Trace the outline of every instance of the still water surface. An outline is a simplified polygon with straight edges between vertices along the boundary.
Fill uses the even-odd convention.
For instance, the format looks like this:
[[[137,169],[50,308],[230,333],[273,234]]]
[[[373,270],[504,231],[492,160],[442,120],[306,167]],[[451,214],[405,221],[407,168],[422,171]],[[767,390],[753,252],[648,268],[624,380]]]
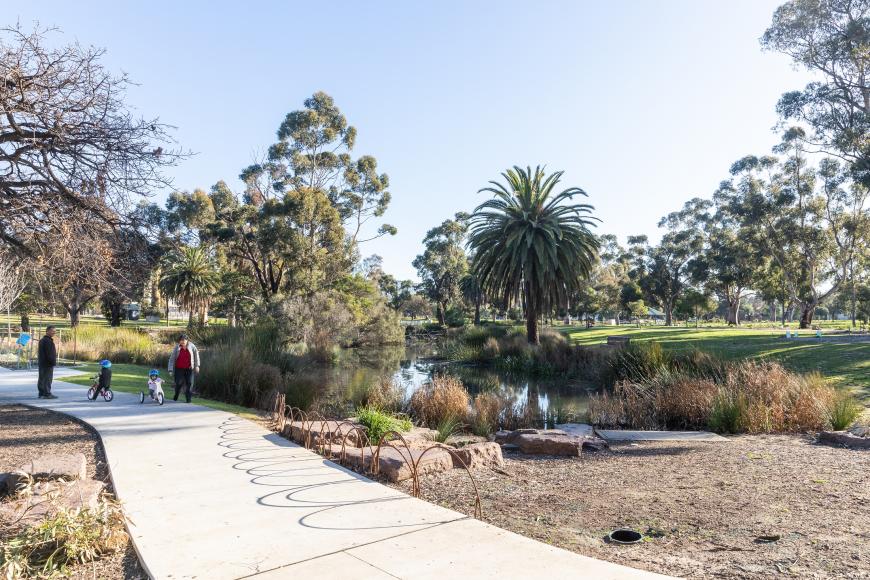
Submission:
[[[429,380],[435,374],[451,374],[461,379],[472,395],[486,391],[491,391],[514,397],[518,405],[527,405],[544,413],[558,409],[570,410],[578,414],[585,413],[590,394],[596,390],[594,385],[584,381],[553,378],[541,379],[505,374],[492,369],[442,361],[437,358],[437,347],[433,344],[414,344],[406,346],[395,346],[365,349],[348,349],[342,352],[337,364],[327,367],[311,367],[298,374],[298,381],[318,385],[319,395],[337,399],[356,400],[355,394],[363,393],[371,386],[385,379],[391,378],[405,389],[408,396],[418,387]]]

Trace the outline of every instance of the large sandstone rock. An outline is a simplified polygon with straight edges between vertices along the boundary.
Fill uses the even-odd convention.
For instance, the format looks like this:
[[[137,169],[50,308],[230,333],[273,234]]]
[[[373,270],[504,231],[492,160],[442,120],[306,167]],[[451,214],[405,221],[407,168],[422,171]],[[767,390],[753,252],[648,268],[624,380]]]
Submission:
[[[87,475],[87,464],[85,456],[81,453],[59,454],[45,455],[29,462],[21,467],[20,471],[38,480],[43,479],[57,479],[61,478],[69,480],[78,479],[85,479]]]
[[[105,486],[103,482],[89,479],[66,482],[52,481],[40,481],[32,486],[32,494],[10,502],[0,504],[0,520],[13,521],[20,520],[24,523],[35,523],[62,510],[70,511],[84,509],[96,509],[99,504],[99,498]]]
[[[515,444],[517,437],[524,434],[539,434],[541,431],[537,429],[528,428],[526,429],[520,429],[512,431],[504,430],[497,431],[494,436],[494,442],[501,444]]]
[[[378,463],[380,473],[393,482],[401,481],[412,478],[412,472],[409,463],[414,462],[417,466],[418,476],[447,471],[453,468],[453,459],[448,451],[441,449],[435,449],[428,451],[417,449],[395,449],[388,447],[382,447]]]
[[[448,452],[442,449],[435,449],[424,454],[424,450],[415,448],[407,449],[403,447],[396,449],[389,447],[381,447],[378,463],[379,474],[394,482],[406,480],[412,477],[411,464],[416,462],[418,467],[418,474],[423,475],[445,471],[453,468],[453,460]],[[347,466],[361,471],[370,469],[374,452],[367,447],[361,448],[347,448],[344,459]],[[330,448],[334,458],[337,462],[341,456],[341,446],[333,444]]]
[[[818,440],[821,443],[846,446],[851,448],[860,449],[870,449],[870,437],[861,437],[847,431],[826,431],[819,433]]]
[[[470,444],[455,450],[452,456],[454,467],[461,468],[460,460],[470,469],[482,467],[504,467],[504,461],[501,446],[494,442],[480,442]]]
[[[401,433],[410,448],[424,449],[430,447],[436,442],[437,430],[421,427],[413,427],[409,433]]]
[[[580,456],[582,448],[582,439],[578,437],[574,437],[563,433],[551,433],[542,432],[538,433],[528,433],[517,436],[514,441],[522,453],[529,454],[567,456]]]
[[[445,443],[448,445],[459,448],[476,443],[481,443],[489,441],[487,437],[470,434],[459,434],[448,437]]]
[[[299,421],[288,422],[282,431],[282,435],[300,444],[305,444],[305,432],[310,429],[310,441],[312,446],[321,444],[321,437],[330,439],[327,443],[336,443],[341,444],[343,437],[347,438],[346,445],[356,447],[360,445],[361,434],[353,428],[362,426],[358,424],[350,424],[335,420],[313,421],[310,424],[306,422],[303,430],[303,422]]]

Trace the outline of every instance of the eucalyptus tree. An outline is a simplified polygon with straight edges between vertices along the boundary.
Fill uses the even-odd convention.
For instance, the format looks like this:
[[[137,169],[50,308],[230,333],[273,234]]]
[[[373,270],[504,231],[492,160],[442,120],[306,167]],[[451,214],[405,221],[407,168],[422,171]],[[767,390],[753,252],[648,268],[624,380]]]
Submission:
[[[597,260],[599,242],[589,229],[595,225],[591,205],[572,202],[575,196],[587,197],[586,192],[575,186],[556,192],[563,173],[559,171],[547,175],[540,165],[534,171],[515,166],[502,173],[503,182],[491,181],[491,185],[480,190],[495,196],[476,208],[470,219],[469,245],[474,251],[472,268],[486,295],[504,299],[509,305],[521,299],[525,310],[527,336],[529,343],[538,344],[538,317],[566,304],[567,295],[579,288],[583,280],[588,278]]]
[[[242,180],[247,181],[267,174],[276,192],[299,191],[323,192],[338,212],[352,246],[386,235],[395,235],[396,228],[388,224],[381,224],[374,232],[370,231],[369,222],[383,216],[391,200],[388,174],[378,173],[377,160],[368,155],[355,159],[351,156],[356,141],[357,131],[350,125],[331,97],[323,92],[318,92],[304,101],[304,109],[289,112],[277,130],[278,141],[269,148],[267,159],[244,170]]]
[[[813,130],[806,140],[817,148],[846,160],[858,181],[870,186],[870,141],[866,138],[870,131],[870,3],[866,0],[789,0],[776,10],[770,26],[761,39],[764,48],[787,54],[797,63],[818,76],[802,90],[785,93],[776,107],[783,119],[805,123]]]
[[[310,295],[325,287],[329,287],[339,278],[350,271],[351,259],[338,211],[324,191],[304,187],[281,191],[273,186],[274,180],[269,172],[250,171],[248,167],[240,176],[245,183],[245,191],[240,202],[224,185],[218,184],[212,189],[211,200],[215,213],[215,220],[207,226],[207,242],[215,242],[228,259],[238,262],[240,271],[247,272],[256,282],[263,300],[267,302],[280,295]]]
[[[782,142],[774,150],[782,158],[746,156],[732,165],[731,172],[734,179],[726,200],[729,210],[741,220],[742,225],[758,230],[757,239],[763,251],[773,262],[791,302],[801,310],[800,326],[805,329],[812,324],[815,307],[837,292],[847,278],[849,263],[862,236],[850,234],[846,225],[854,222],[853,214],[849,213],[850,204],[842,203],[843,182],[839,182],[831,162],[822,162],[820,172],[809,165],[806,155],[805,134],[801,128],[792,128],[785,132]]]
[[[680,229],[700,236],[696,241],[696,250],[686,266],[691,281],[702,286],[709,293],[715,294],[726,306],[726,322],[731,325],[740,325],[740,306],[744,298],[749,295],[754,284],[763,270],[766,260],[760,252],[753,229],[741,225],[739,218],[730,212],[728,206],[732,185],[728,182],[722,182],[712,201],[696,198],[686,203],[681,211],[669,215],[668,224],[672,229]]]
[[[421,280],[419,290],[435,303],[438,322],[444,325],[446,311],[449,304],[461,296],[461,282],[468,270],[468,259],[464,250],[465,238],[468,228],[468,214],[457,213],[454,219],[448,219],[438,226],[429,230],[423,241],[425,251],[416,257],[413,263]]]
[[[661,306],[665,313],[665,323],[670,327],[673,323],[673,313],[677,302],[689,283],[689,262],[698,252],[703,242],[699,232],[691,230],[667,231],[659,243],[654,246],[635,240],[634,249],[643,262],[641,272],[637,280],[645,295]],[[663,223],[669,218],[663,218]]]

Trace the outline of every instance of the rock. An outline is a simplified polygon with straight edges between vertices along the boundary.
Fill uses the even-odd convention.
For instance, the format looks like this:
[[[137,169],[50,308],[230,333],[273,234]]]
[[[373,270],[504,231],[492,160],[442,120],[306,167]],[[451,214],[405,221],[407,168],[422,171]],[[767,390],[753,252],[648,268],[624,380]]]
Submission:
[[[305,445],[306,432],[310,431],[310,442],[312,446],[320,444],[321,437],[332,439],[328,442],[341,444],[342,438],[347,437],[346,445],[356,447],[360,445],[361,433],[354,428],[363,426],[356,424],[350,424],[335,420],[319,421],[305,422],[303,430],[303,422],[299,421],[287,422],[281,435],[288,436],[292,441]]]
[[[84,480],[87,476],[87,464],[85,456],[81,453],[72,454],[54,454],[42,456],[25,464],[18,470],[21,475],[9,479],[12,490],[28,476],[38,481],[54,479],[77,480]]]
[[[509,431],[501,430],[496,432],[494,436],[494,442],[501,444],[514,444],[521,435],[536,435],[540,434],[545,435],[560,435],[564,436],[569,435],[564,430],[558,429],[536,429],[526,428],[524,429],[518,429],[514,431]]]
[[[587,451],[598,452],[604,451],[609,449],[609,444],[604,440],[600,438],[596,437],[586,437],[582,439],[582,449]]]
[[[452,456],[453,466],[457,468],[462,468],[460,460],[470,469],[482,467],[504,467],[504,462],[501,446],[494,442],[479,442],[470,444],[455,450]]]
[[[458,435],[453,435],[448,438],[445,443],[458,448],[464,447],[471,444],[488,442],[488,438],[486,437],[470,434],[460,434]]]
[[[436,437],[439,431],[423,427],[413,427],[411,431],[406,433],[401,433],[410,448],[424,449],[432,446],[436,441]]]
[[[543,431],[535,434],[521,434],[514,439],[516,444],[522,453],[529,454],[566,456],[580,456],[582,447],[582,438],[574,437],[568,435],[563,432],[559,433],[547,432]]]
[[[400,447],[401,451],[390,447],[381,447],[378,463],[378,472],[391,481],[396,482],[406,480],[412,477],[411,463],[417,462],[418,472],[421,475],[446,471],[453,468],[453,459],[448,451],[441,449],[435,449],[425,452],[421,449]],[[367,447],[361,448],[347,448],[344,460],[345,465],[360,471],[368,470],[372,464],[373,452]],[[331,448],[334,461],[339,462],[341,457],[341,446],[333,444]]]
[[[870,438],[866,437],[860,437],[846,431],[825,431],[820,433],[817,440],[821,443],[846,446],[851,448],[860,449],[870,449]]]
[[[847,430],[852,434],[859,437],[866,437],[864,438],[870,437],[870,426],[864,425],[855,425]]]
[[[105,486],[103,482],[89,479],[66,482],[52,481],[41,481],[33,485],[32,493],[17,500],[0,505],[0,518],[9,521],[14,521],[20,518],[22,522],[36,523],[61,510],[97,509],[99,502],[99,498]]]
[[[502,445],[511,444],[512,440],[516,436],[514,431],[500,430],[494,434],[494,442]]]
[[[453,468],[453,459],[448,451],[441,449],[434,449],[427,451],[416,449],[404,449],[400,450],[382,446],[378,462],[379,472],[393,482],[403,481],[412,477],[412,472],[409,463],[416,463],[418,476],[447,471]]]

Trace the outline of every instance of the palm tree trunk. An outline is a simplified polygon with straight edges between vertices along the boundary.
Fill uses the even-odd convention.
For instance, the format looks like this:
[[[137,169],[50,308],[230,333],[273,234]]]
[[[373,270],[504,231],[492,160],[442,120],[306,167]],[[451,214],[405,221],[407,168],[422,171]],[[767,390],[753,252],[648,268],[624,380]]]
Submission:
[[[538,314],[535,302],[531,294],[532,294],[531,284],[526,281],[524,290],[525,298],[525,304],[527,339],[530,344],[539,344],[538,325]]]

